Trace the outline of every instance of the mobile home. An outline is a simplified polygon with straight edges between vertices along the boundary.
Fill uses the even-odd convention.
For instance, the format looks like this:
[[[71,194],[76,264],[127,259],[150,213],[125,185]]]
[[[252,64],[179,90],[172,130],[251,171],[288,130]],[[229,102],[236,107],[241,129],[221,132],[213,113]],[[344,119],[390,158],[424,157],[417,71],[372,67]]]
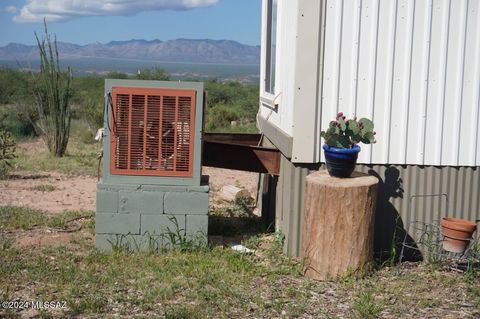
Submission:
[[[480,1],[427,0],[423,1],[401,0],[388,1],[372,0],[262,0],[262,44],[260,105],[257,121],[266,143],[272,143],[282,154],[279,179],[271,179],[264,187],[265,194],[271,194],[271,201],[263,201],[264,209],[275,213],[276,228],[284,233],[286,238],[285,251],[294,257],[300,254],[303,208],[304,176],[323,165],[320,132],[338,112],[374,119],[378,142],[374,145],[362,145],[357,169],[378,176],[380,180],[380,195],[377,207],[375,240],[377,253],[390,247],[394,230],[400,226],[414,237],[415,221],[434,223],[444,216],[452,216],[475,220],[480,219],[480,98]]]

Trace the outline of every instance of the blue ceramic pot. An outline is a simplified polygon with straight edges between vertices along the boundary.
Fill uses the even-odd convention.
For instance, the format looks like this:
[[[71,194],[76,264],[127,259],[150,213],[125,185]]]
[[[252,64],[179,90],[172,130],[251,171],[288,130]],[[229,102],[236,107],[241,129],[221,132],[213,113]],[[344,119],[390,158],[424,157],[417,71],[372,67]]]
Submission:
[[[352,149],[345,149],[341,148],[331,147],[324,143],[323,147],[325,154],[326,163],[327,169],[330,175],[336,177],[350,177],[350,176],[354,170],[359,153],[361,149],[358,145],[353,145]]]

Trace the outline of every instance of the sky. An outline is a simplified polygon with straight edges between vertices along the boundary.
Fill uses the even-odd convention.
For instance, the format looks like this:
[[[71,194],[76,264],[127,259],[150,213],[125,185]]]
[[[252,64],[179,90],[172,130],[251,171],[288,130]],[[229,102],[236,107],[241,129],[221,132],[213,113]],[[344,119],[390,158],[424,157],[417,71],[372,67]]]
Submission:
[[[47,21],[49,33],[57,35],[58,41],[80,44],[138,39],[153,40],[171,40],[179,38],[200,39],[234,40],[244,44],[260,45],[261,0],[0,0],[0,47],[9,43],[36,44],[34,33],[43,34],[43,18]]]

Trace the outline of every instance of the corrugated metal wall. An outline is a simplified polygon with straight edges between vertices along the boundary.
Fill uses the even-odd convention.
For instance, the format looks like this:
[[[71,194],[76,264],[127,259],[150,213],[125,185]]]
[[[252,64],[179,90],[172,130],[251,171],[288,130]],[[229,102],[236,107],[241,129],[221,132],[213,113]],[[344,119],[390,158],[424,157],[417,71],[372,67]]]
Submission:
[[[375,246],[377,251],[389,251],[398,216],[398,225],[403,226],[414,239],[419,234],[414,231],[414,221],[420,221],[428,223],[434,223],[445,216],[464,218],[471,220],[480,220],[480,168],[463,167],[457,168],[451,167],[383,165],[357,165],[357,170],[377,176],[381,180],[380,184],[376,217],[375,238]],[[285,158],[281,159],[281,174],[277,184],[276,225],[286,236],[285,250],[289,255],[296,256],[300,255],[301,237],[303,222],[303,198],[305,183],[305,178],[309,171],[309,167],[294,165]]]
[[[397,226],[403,227],[415,241],[424,231],[417,229],[422,227],[422,223],[430,223],[438,225],[441,218],[445,216],[469,219],[474,221],[480,219],[480,169],[473,167],[446,167],[401,165],[357,165],[357,170],[378,176],[380,180],[376,217],[375,236],[375,245],[377,253],[389,251],[393,236],[393,232]]]
[[[421,1],[405,0],[386,1],[374,0],[326,0],[324,65],[322,80],[322,128],[325,128],[338,111],[373,118],[377,129],[378,143],[373,146],[364,146],[359,158],[361,163],[466,166],[480,166],[480,160],[480,103],[480,0],[425,0]]]
[[[303,166],[293,164],[286,158],[283,155],[281,159],[280,174],[278,180],[276,191],[275,214],[276,228],[282,231],[285,235],[286,240],[285,245],[285,251],[288,255],[295,256],[299,256],[301,247],[301,237],[303,225],[303,209],[304,205],[303,198],[305,183],[305,178],[313,167]]]

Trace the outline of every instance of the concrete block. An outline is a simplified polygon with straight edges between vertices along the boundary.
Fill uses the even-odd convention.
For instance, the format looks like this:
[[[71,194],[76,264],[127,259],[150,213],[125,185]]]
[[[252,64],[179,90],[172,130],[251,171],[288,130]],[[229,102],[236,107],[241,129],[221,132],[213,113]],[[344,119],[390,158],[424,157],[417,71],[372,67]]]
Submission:
[[[144,235],[166,235],[170,232],[176,234],[178,230],[180,235],[185,236],[185,215],[145,215],[145,214],[141,216],[141,234]]]
[[[140,214],[144,213],[151,214],[163,214],[164,200],[164,192],[156,192],[142,191],[140,190],[135,192],[128,192],[123,191],[119,192],[119,205],[118,205],[120,213],[133,213]]]
[[[128,190],[129,191],[136,191],[134,190],[138,189],[139,185],[116,184],[112,184],[103,182],[99,182],[98,184],[97,182],[97,190],[105,190],[118,192],[119,191],[124,191]]]
[[[118,192],[109,190],[104,190],[98,189],[96,193],[96,212],[109,213],[117,213],[118,211]]]
[[[186,233],[187,237],[190,237],[194,239],[201,237],[206,239],[208,234],[208,215],[187,215],[186,218]]]
[[[164,192],[141,192],[139,195],[139,199],[141,202],[141,213],[144,214],[163,214],[164,200]]]
[[[209,187],[208,185],[203,185],[199,186],[191,186],[187,188],[187,191],[190,192],[195,192],[208,193],[210,188]]]
[[[96,234],[96,248],[101,250],[110,251],[113,249],[120,249],[130,251],[157,251],[161,249],[167,249],[172,247],[170,239],[168,237],[156,235],[131,235],[109,234]]]
[[[96,234],[95,243],[96,241],[96,248],[109,251],[113,249],[122,249],[130,251],[147,250],[148,248],[148,240],[146,237],[139,235],[132,235],[110,234]]]
[[[167,214],[208,214],[208,193],[193,192],[181,193],[173,192],[169,192],[165,194],[164,201],[164,212]]]
[[[141,213],[140,208],[140,201],[137,197],[137,192],[121,191],[119,193],[119,212],[122,213],[135,213],[139,214]]]
[[[116,241],[116,235],[108,234],[96,234],[95,237],[95,245],[97,249],[104,250],[111,250],[113,246]]]
[[[140,214],[130,214],[108,213],[96,213],[96,234],[140,234]]]
[[[175,186],[155,185],[141,185],[140,189],[145,191],[160,192],[185,192],[187,191],[187,187],[185,186]]]

